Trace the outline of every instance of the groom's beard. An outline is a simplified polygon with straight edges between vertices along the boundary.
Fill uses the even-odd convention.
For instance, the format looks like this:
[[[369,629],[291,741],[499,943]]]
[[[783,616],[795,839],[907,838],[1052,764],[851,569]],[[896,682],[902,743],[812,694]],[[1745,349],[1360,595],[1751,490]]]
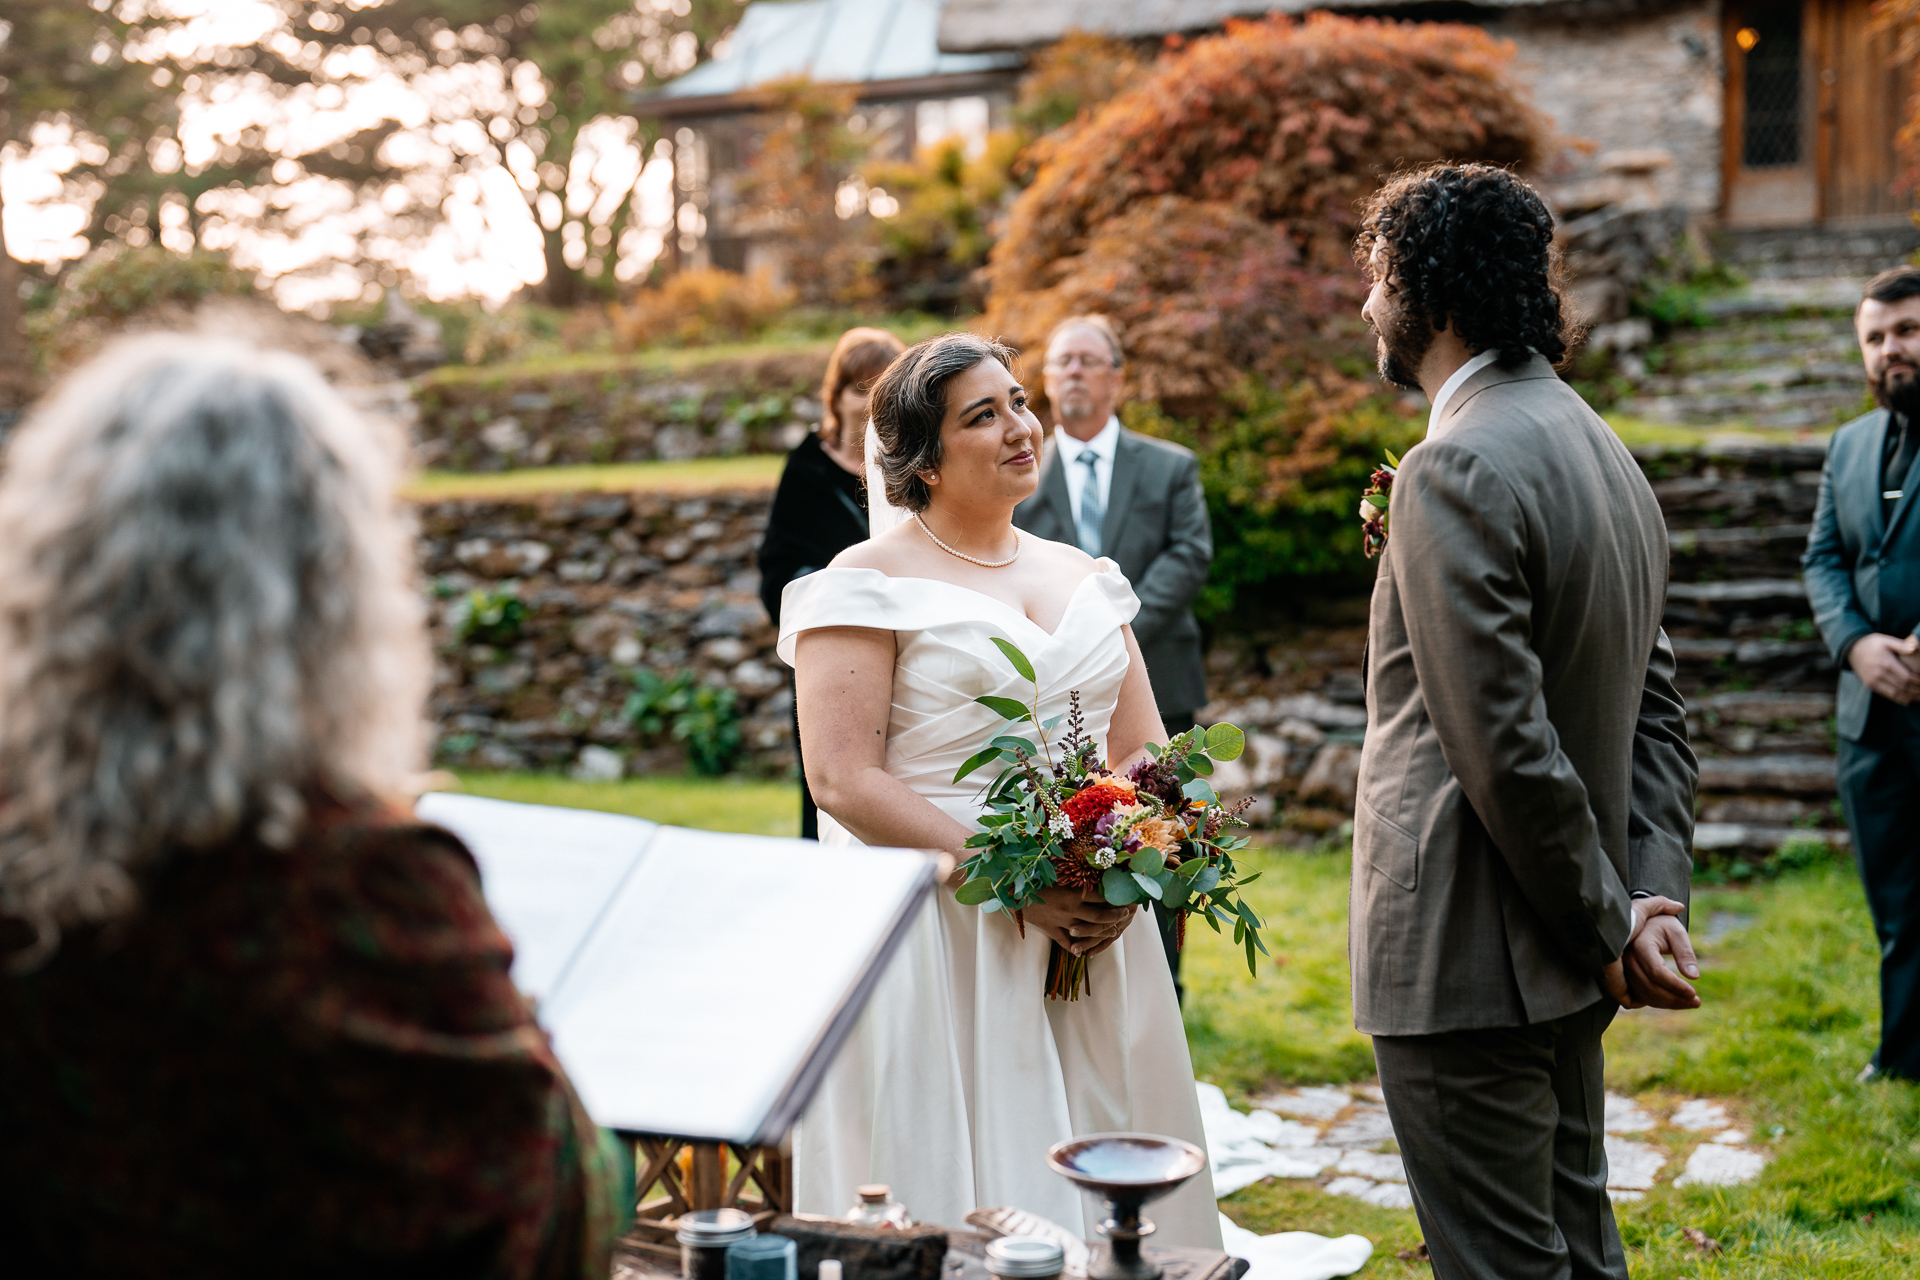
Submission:
[[[1416,373],[1435,339],[1435,330],[1425,318],[1403,310],[1386,329],[1378,333],[1378,370],[1383,379],[1396,386],[1414,390],[1422,389]]]
[[[1875,401],[1880,407],[1900,416],[1910,423],[1920,419],[1920,369],[1908,364],[1889,362],[1871,382],[1871,390]]]

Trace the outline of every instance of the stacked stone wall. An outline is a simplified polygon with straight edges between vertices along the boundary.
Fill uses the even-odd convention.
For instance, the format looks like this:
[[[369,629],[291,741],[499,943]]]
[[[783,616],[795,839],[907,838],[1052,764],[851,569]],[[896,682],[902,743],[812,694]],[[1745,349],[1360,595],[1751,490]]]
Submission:
[[[1541,176],[1563,207],[1592,208],[1641,195],[1627,175],[1638,171],[1642,152],[1663,150],[1671,159],[1651,172],[1650,204],[1683,208],[1693,215],[1713,215],[1720,205],[1721,139],[1724,119],[1722,39],[1718,4],[1709,1],[1655,6],[1596,3],[1511,10],[1485,29],[1517,46],[1512,72],[1567,144],[1557,164]]]
[[[622,716],[638,672],[694,672],[696,681],[732,689],[743,737],[737,768],[779,774],[793,765],[791,702],[786,669],[773,654],[775,633],[758,598],[753,556],[765,527],[768,493],[745,490],[692,496],[599,494],[554,496],[524,501],[444,501],[419,507],[422,562],[432,603],[437,666],[431,710],[437,729],[436,756],[443,763],[495,769],[576,769],[598,776],[680,770],[688,763],[685,748],[663,732],[648,736]],[[514,635],[461,636],[476,591],[491,600],[513,596],[526,611]]]

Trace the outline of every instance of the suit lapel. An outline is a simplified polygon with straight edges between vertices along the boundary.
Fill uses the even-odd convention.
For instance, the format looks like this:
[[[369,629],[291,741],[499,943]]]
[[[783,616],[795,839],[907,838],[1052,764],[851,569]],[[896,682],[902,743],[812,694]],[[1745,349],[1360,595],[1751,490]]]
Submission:
[[[1116,449],[1111,482],[1101,531],[1101,552],[1104,557],[1113,558],[1121,532],[1125,525],[1127,513],[1134,507],[1133,499],[1140,469],[1142,448],[1129,431],[1122,427]]]
[[[1891,528],[1882,496],[1882,464],[1885,454],[1886,439],[1891,427],[1891,413],[1880,409],[1877,427],[1871,434],[1871,445],[1861,460],[1862,480],[1869,489],[1871,499],[1867,505],[1867,524],[1872,535],[1871,545],[1876,548],[1884,546]],[[1904,498],[1896,507],[1892,518],[1897,521],[1909,503]]]

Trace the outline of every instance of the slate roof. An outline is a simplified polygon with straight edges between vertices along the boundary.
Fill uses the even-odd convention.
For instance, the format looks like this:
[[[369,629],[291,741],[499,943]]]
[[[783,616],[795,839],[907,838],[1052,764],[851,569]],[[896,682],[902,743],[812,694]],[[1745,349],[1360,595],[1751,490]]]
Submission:
[[[938,48],[953,53],[1023,49],[1052,42],[1073,29],[1128,39],[1215,27],[1231,17],[1251,17],[1273,12],[1302,13],[1312,10],[1361,8],[1375,10],[1414,5],[1422,0],[947,0],[939,21]],[[1488,8],[1529,7],[1545,0],[1472,0]]]
[[[805,76],[819,82],[875,84],[967,76],[1018,68],[1024,61],[1018,53],[943,53],[937,42],[942,0],[757,0],[747,5],[722,54],[636,101],[669,112],[694,105],[691,100],[724,100],[780,79]]]

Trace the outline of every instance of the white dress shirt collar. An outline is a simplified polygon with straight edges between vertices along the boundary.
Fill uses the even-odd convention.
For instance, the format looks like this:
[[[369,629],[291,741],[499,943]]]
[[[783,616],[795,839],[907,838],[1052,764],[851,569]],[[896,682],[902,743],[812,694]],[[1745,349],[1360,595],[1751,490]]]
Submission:
[[[1452,397],[1467,380],[1496,360],[1499,354],[1498,349],[1490,348],[1470,358],[1444,382],[1434,399],[1430,411],[1427,438],[1436,438],[1443,433],[1440,429],[1441,418]]]
[[[1090,440],[1082,441],[1067,433],[1064,427],[1056,426],[1054,433],[1055,444],[1061,449],[1063,461],[1069,464],[1077,462],[1083,452],[1089,449],[1094,450],[1103,464],[1110,464],[1116,454],[1121,427],[1118,417],[1111,415],[1104,427]]]

